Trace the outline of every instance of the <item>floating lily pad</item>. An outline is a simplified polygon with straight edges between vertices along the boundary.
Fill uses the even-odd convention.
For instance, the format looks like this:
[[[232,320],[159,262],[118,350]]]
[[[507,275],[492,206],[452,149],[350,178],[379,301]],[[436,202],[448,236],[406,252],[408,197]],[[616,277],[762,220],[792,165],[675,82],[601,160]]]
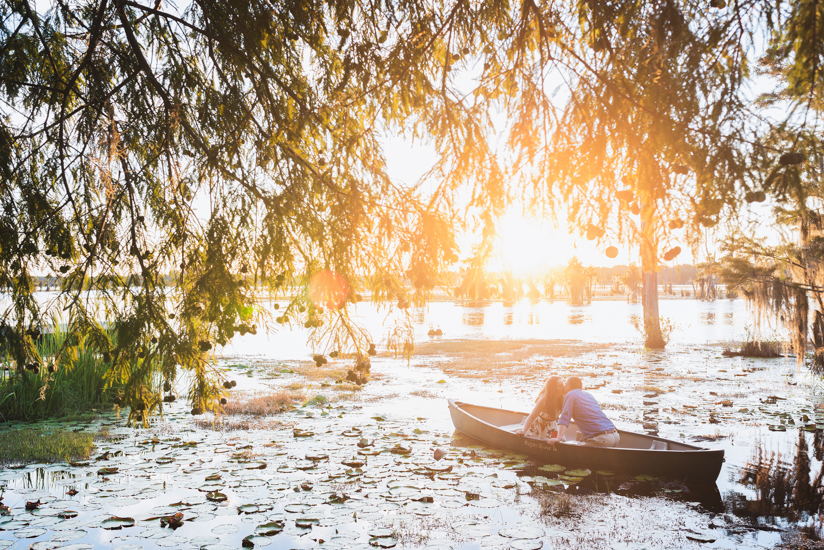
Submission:
[[[575,470],[567,470],[564,472],[566,476],[571,477],[585,477],[591,474],[591,470],[587,469],[577,469]]]
[[[223,493],[216,491],[212,492],[207,493],[206,498],[213,502],[225,502],[229,498]]]
[[[641,474],[634,477],[634,479],[638,480],[639,481],[651,481],[655,479],[654,476],[649,475],[645,474]]]
[[[273,536],[279,534],[284,528],[284,521],[274,521],[259,525],[255,530],[255,534],[262,536]]]
[[[108,530],[118,530],[124,528],[132,527],[135,525],[135,521],[133,518],[113,516],[101,522],[101,528]]]
[[[563,466],[556,464],[550,464],[548,465],[541,466],[537,469],[539,470],[549,472],[558,472],[566,470],[567,469]]]
[[[569,485],[573,485],[578,483],[582,481],[584,479],[581,477],[569,476],[561,475],[558,479],[562,481],[565,484]]]
[[[220,539],[218,537],[207,535],[201,535],[192,538],[189,543],[199,548],[210,545],[215,545],[220,543]]]
[[[516,539],[535,539],[544,536],[544,530],[540,527],[525,525],[507,528],[499,530],[498,534],[505,537]]]
[[[29,525],[28,522],[16,520],[12,521],[8,521],[0,525],[0,529],[7,531],[12,531],[25,528]]]
[[[515,539],[510,543],[510,548],[514,550],[540,550],[543,546],[543,541],[534,539]]]
[[[596,474],[604,476],[614,476],[615,474],[613,471],[609,470],[600,470],[596,471]]]
[[[562,480],[558,479],[545,479],[540,481],[536,481],[535,483],[540,483],[548,487],[563,485],[564,483]]]
[[[493,534],[495,531],[494,527],[485,524],[467,523],[469,524],[458,525],[455,529],[457,532],[465,536],[477,538]]]
[[[84,537],[89,533],[81,528],[76,530],[58,532],[51,536],[51,540],[57,542],[70,542]]]
[[[18,530],[13,533],[15,537],[20,539],[27,538],[35,538],[45,534],[48,532],[47,530],[39,527],[31,527]]]
[[[686,538],[693,541],[703,543],[711,543],[716,541],[717,537],[707,534],[691,533],[687,533]]]
[[[182,536],[176,535],[170,535],[170,536],[159,539],[156,542],[157,545],[163,547],[174,547],[176,548],[185,545],[189,542],[187,538]]]
[[[393,538],[380,537],[378,538],[373,538],[369,540],[369,545],[382,548],[392,548],[397,545],[397,540]]]
[[[785,432],[786,430],[786,426],[782,425],[778,424],[780,425],[769,425],[768,428],[770,431],[781,432]]]
[[[211,532],[216,535],[225,535],[232,534],[236,533],[239,529],[237,525],[229,523],[218,525],[212,528]]]
[[[284,511],[292,513],[301,513],[309,510],[312,506],[305,504],[293,503],[295,504],[290,504],[284,507]]]

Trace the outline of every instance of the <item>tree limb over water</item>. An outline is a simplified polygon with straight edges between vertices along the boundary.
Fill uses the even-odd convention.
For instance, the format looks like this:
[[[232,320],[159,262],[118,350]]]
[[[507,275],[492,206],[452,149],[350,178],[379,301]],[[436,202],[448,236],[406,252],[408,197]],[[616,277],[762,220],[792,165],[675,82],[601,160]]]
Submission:
[[[369,0],[329,3],[195,0],[185,10],[124,0],[89,0],[32,5],[26,0],[0,2],[0,172],[0,286],[10,289],[7,348],[24,379],[27,365],[43,362],[33,342],[58,302],[42,305],[34,297],[33,275],[60,272],[67,328],[92,340],[125,392],[116,398],[131,408],[130,421],[144,420],[160,408],[160,384],[176,377],[178,366],[194,373],[189,397],[194,411],[219,410],[224,387],[208,359],[210,350],[240,334],[295,321],[326,335],[324,351],[367,352],[368,338],[352,324],[345,306],[367,289],[374,300],[407,305],[424,300],[457,256],[456,234],[484,223],[480,253],[489,254],[495,219],[513,198],[524,197],[548,217],[565,213],[590,238],[604,245],[625,239],[641,245],[647,344],[662,345],[654,288],[660,248],[679,238],[678,230],[712,226],[747,193],[793,193],[805,184],[792,176],[805,147],[750,136],[753,106],[744,100],[757,33],[769,33],[769,67],[786,71],[787,86],[768,101],[794,105],[802,112],[819,112],[821,75],[820,6],[803,1],[725,6],[686,1],[545,3],[467,2],[386,4]],[[388,129],[434,143],[440,158],[419,185],[404,185],[389,178],[380,138]],[[273,322],[256,303],[262,292],[289,301]],[[499,112],[507,118],[505,153],[498,151]],[[753,183],[782,154],[782,159],[757,192]],[[811,129],[815,117],[803,116],[802,126]],[[555,100],[556,85],[566,92]]]

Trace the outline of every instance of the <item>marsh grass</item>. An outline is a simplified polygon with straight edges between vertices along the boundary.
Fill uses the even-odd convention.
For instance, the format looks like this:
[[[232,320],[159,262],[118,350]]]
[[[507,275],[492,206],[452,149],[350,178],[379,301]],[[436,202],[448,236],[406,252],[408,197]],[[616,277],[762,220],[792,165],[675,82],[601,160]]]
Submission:
[[[488,378],[492,375],[501,379],[508,379],[512,376],[522,376],[526,374],[544,375],[547,367],[547,358],[568,358],[610,349],[610,345],[602,344],[583,343],[573,340],[449,340],[443,341],[422,342],[416,345],[415,356],[420,358],[433,357],[441,357],[450,359],[439,365],[446,374],[469,378]]]
[[[34,463],[65,462],[88,459],[94,446],[95,435],[88,432],[77,432],[60,429],[32,428],[22,428],[0,432],[0,467],[23,464]]]
[[[433,534],[440,532],[448,536],[451,541],[457,542],[461,542],[462,538],[454,529],[454,523],[447,518],[443,518],[434,516],[413,516],[412,518],[395,524],[387,524],[382,526],[394,530],[393,536],[398,542],[399,546],[406,548],[417,548],[426,546],[429,542]]]
[[[18,372],[8,356],[0,358],[0,412],[0,420],[30,420],[49,417],[77,416],[86,411],[98,408],[108,408],[112,397],[120,388],[119,383],[109,383],[106,377],[109,365],[104,363],[98,352],[82,338],[71,346],[64,346],[67,335],[56,321],[52,323],[51,332],[43,335],[36,343],[38,354],[47,363],[40,367],[39,373],[35,374],[31,371]],[[48,368],[61,348],[65,349],[55,365],[55,372],[49,373]]]
[[[345,378],[348,368],[352,367],[351,363],[338,360],[330,363],[322,367],[317,367],[314,362],[307,364],[303,363],[293,366],[294,372],[301,375],[307,380],[313,382],[321,382],[331,380],[339,380]]]
[[[301,384],[297,387],[273,392],[263,393],[256,392],[249,394],[238,393],[224,407],[224,413],[229,416],[236,416],[240,415],[258,417],[268,416],[282,413],[291,410],[297,405],[306,400],[306,394]]]
[[[275,430],[283,427],[285,423],[271,419],[263,419],[257,418],[253,419],[245,418],[238,418],[222,417],[218,419],[207,419],[197,418],[193,420],[193,424],[198,428],[224,433],[226,432],[256,430]]]
[[[532,495],[536,500],[539,506],[539,516],[547,523],[560,518],[579,518],[590,509],[593,505],[600,505],[604,503],[604,499],[603,495],[571,495],[563,492],[555,491],[533,491]]]
[[[653,385],[648,385],[640,385],[635,388],[638,391],[650,392],[661,393],[667,393],[675,389],[668,389]]]

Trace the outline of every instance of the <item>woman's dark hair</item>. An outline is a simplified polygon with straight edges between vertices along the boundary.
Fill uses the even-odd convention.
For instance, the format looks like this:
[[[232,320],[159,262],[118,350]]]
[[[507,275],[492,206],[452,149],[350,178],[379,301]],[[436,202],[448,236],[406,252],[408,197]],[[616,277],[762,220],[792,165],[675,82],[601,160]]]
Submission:
[[[559,376],[551,376],[546,382],[542,394],[542,400],[543,404],[542,409],[551,419],[557,419],[563,407],[563,402],[565,391],[564,385]]]

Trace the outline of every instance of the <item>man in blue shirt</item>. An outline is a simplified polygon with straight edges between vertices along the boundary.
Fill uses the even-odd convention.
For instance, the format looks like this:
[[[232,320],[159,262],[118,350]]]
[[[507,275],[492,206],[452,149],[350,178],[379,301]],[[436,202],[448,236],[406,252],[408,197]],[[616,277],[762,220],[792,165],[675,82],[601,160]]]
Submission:
[[[579,431],[583,438],[583,444],[588,446],[611,447],[616,447],[621,439],[614,425],[604,414],[592,395],[582,390],[582,382],[580,378],[574,376],[567,379],[562,411],[558,421],[558,436],[547,440],[553,445],[563,440],[565,432],[569,425],[571,419],[574,419]]]

